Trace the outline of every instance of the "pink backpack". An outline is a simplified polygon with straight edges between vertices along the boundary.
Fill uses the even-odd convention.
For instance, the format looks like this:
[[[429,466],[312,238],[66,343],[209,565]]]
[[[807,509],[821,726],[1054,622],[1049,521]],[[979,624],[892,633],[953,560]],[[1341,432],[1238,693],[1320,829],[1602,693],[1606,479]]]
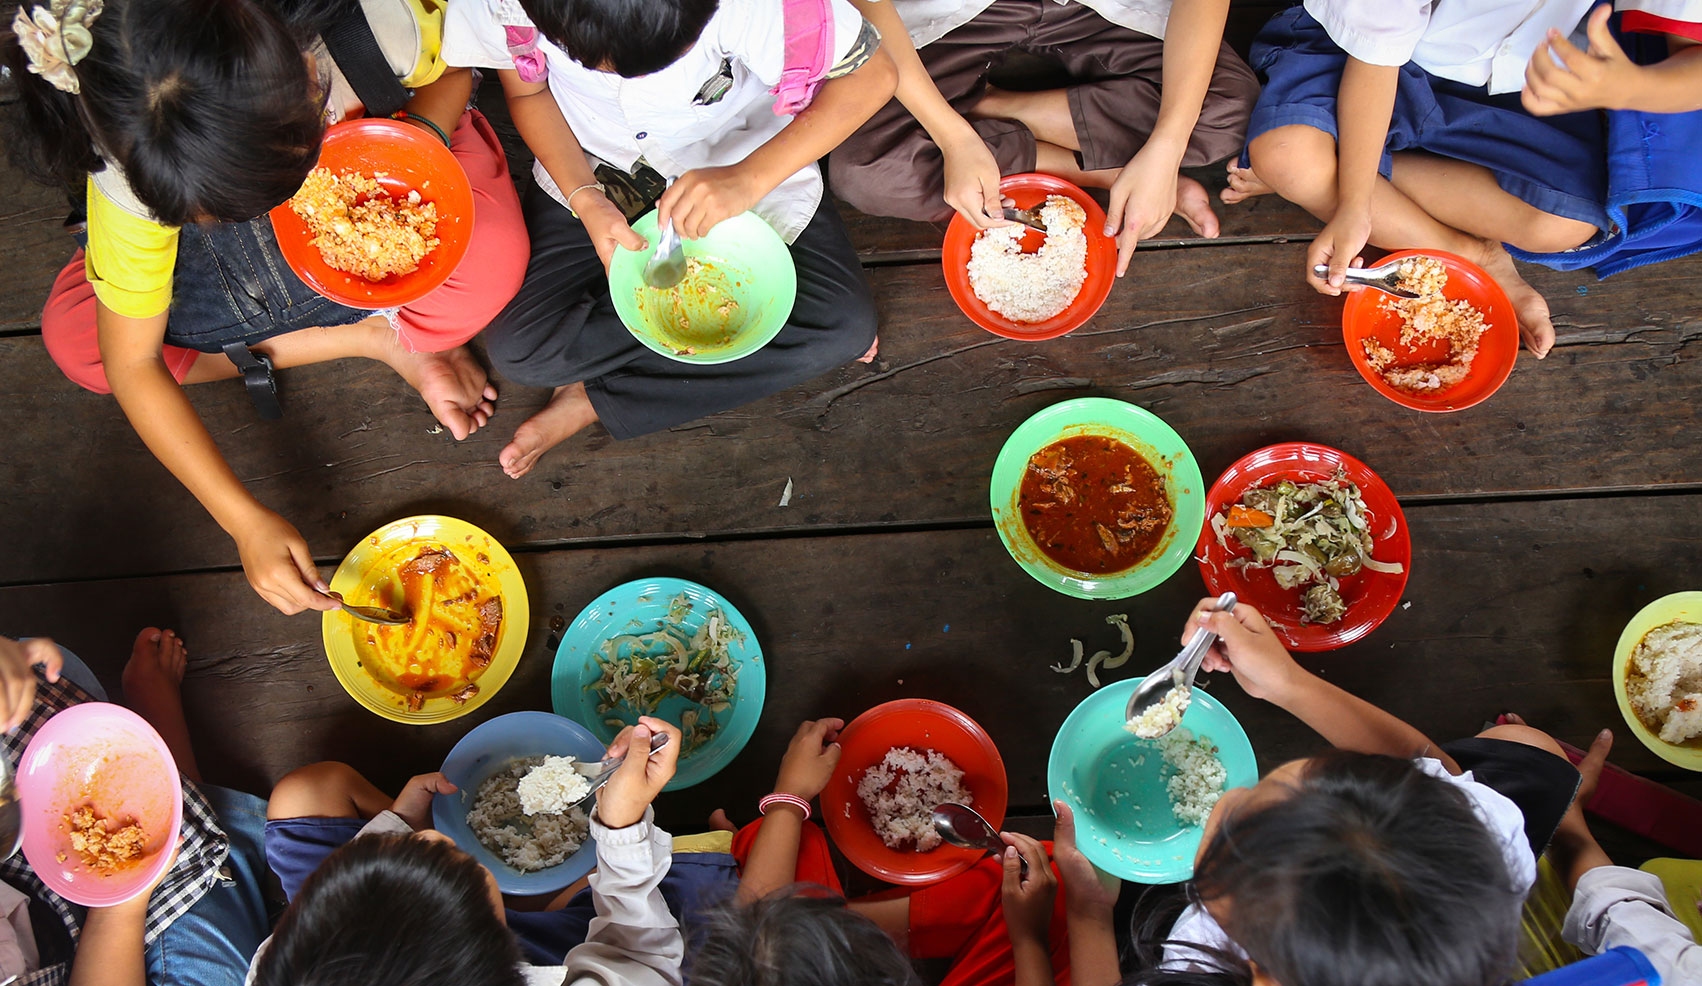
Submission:
[[[826,73],[833,42],[834,24],[830,0],[781,0],[785,27],[784,65],[780,82],[770,92],[775,96],[774,111],[777,115],[795,115],[810,104]],[[499,0],[495,5],[499,21],[504,27],[506,45],[517,73],[523,82],[535,83],[547,80],[547,64],[544,54],[538,51],[539,33],[513,0]]]

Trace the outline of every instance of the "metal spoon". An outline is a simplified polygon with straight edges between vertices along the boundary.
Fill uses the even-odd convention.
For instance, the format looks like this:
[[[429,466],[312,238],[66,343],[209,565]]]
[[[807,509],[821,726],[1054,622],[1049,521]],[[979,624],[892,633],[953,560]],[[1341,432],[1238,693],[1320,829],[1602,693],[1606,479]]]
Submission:
[[[1360,287],[1369,287],[1401,299],[1417,299],[1421,295],[1398,286],[1403,259],[1368,268],[1350,268],[1346,269],[1345,287],[1350,290]],[[1330,271],[1327,265],[1320,264],[1313,267],[1313,274],[1327,283]]]
[[[589,777],[590,785],[585,795],[568,807],[577,807],[589,801],[601,787],[605,785],[626,758],[626,753],[618,756],[607,757],[595,764],[575,762],[572,767],[583,776]],[[648,756],[653,755],[663,749],[670,741],[669,734],[660,732],[652,734]]]
[[[668,289],[673,287],[684,277],[686,266],[682,241],[671,220],[661,226],[657,245],[643,271],[643,279],[651,288]]]
[[[932,820],[935,830],[945,841],[957,846],[1002,854],[1007,845],[987,820],[972,808],[961,804],[948,802],[937,806],[932,813]],[[1026,878],[1028,871],[1028,861],[1019,853],[1021,875]]]
[[[14,780],[14,772],[10,764],[0,757],[0,860],[8,859],[18,851],[22,835],[22,805],[18,798]]]
[[[1046,234],[1047,229],[1034,210],[1022,210],[1006,206],[1003,210],[1003,217],[1007,220],[1016,222]]]
[[[412,621],[408,614],[391,610],[381,607],[357,606],[347,603],[338,594],[331,592],[322,593],[337,602],[340,609],[359,620],[380,625],[409,625]]]
[[[1192,687],[1205,655],[1218,637],[1215,633],[1199,627],[1174,659],[1147,676],[1131,697],[1125,711],[1125,722],[1134,719],[1147,709],[1160,703],[1174,687]],[[1232,611],[1237,603],[1236,593],[1228,592],[1218,597],[1216,611]],[[1174,681],[1174,672],[1181,670],[1182,677],[1179,684]]]

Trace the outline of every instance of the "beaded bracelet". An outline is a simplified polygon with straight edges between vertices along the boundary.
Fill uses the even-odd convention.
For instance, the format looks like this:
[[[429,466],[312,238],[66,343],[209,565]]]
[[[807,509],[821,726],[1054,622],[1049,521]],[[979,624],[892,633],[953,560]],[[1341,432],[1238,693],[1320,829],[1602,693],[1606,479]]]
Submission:
[[[759,812],[765,816],[770,806],[777,804],[788,804],[801,809],[804,814],[804,820],[809,820],[812,814],[808,801],[795,795],[780,793],[773,793],[762,798],[759,802]]]
[[[392,119],[416,122],[424,125],[439,136],[447,147],[451,147],[451,142],[447,133],[435,122],[421,115],[402,110],[392,115]]]

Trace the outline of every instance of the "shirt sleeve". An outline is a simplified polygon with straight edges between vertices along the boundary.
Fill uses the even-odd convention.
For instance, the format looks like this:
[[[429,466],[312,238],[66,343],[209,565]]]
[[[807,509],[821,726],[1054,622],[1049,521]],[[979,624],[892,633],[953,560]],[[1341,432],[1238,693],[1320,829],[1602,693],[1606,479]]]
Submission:
[[[741,63],[765,84],[771,87],[779,84],[785,65],[785,18],[773,16],[773,4],[759,4],[744,0],[723,0],[717,19],[720,23],[718,39],[725,53]],[[864,38],[863,30],[865,22],[859,11],[846,0],[830,0],[833,34],[827,64],[833,73],[845,74],[852,69],[841,70],[841,66]],[[869,46],[862,59],[870,58],[877,45]],[[873,36],[878,43],[879,35],[876,31]]]
[[[456,0],[448,5],[444,23],[441,58],[448,66],[482,68],[500,70],[514,68],[507,46],[505,29],[497,20],[489,3],[482,0]]]
[[[1702,983],[1702,950],[1688,928],[1673,914],[1660,880],[1652,874],[1619,866],[1602,866],[1589,870],[1580,879],[1563,925],[1563,938],[1592,955],[1620,946],[1629,946],[1640,950],[1661,975],[1664,983]]]
[[[1523,813],[1515,803],[1489,786],[1475,780],[1470,770],[1458,775],[1452,775],[1440,761],[1433,758],[1417,758],[1414,763],[1425,773],[1453,784],[1465,794],[1479,819],[1489,831],[1501,849],[1516,891],[1523,895],[1536,882],[1536,859],[1525,834]]]
[[[178,230],[132,214],[108,198],[91,179],[87,184],[88,243],[85,252],[86,277],[100,302],[113,312],[128,318],[152,318],[169,309],[178,242]]]
[[[1324,27],[1331,39],[1349,55],[1367,64],[1402,67],[1410,61],[1429,23],[1433,4],[1430,0],[1392,0],[1371,4],[1358,0],[1304,0],[1305,10]]]
[[[1674,35],[1702,42],[1702,0],[1618,0],[1614,8],[1621,13],[1621,26],[1624,31]]]
[[[653,810],[647,809],[644,818],[634,825],[611,831],[593,817],[590,831],[597,844],[597,868],[588,880],[597,917],[590,922],[586,941],[570,950],[565,959],[567,986],[681,986],[684,943],[678,923],[671,914],[659,887],[671,864],[671,836],[653,824]]]

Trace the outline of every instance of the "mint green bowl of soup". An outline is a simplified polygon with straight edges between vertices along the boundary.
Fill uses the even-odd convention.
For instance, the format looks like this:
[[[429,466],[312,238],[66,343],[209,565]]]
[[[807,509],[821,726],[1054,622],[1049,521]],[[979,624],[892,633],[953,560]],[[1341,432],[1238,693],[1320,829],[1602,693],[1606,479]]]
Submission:
[[[729,362],[748,356],[773,340],[789,319],[796,296],[796,269],[789,249],[773,228],[753,213],[745,212],[720,222],[702,239],[682,241],[687,263],[687,275],[671,289],[655,289],[644,283],[643,272],[659,239],[656,211],[651,211],[632,225],[650,244],[639,252],[617,246],[608,275],[612,300],[622,322],[642,345],[670,359],[686,363],[715,364]]]

